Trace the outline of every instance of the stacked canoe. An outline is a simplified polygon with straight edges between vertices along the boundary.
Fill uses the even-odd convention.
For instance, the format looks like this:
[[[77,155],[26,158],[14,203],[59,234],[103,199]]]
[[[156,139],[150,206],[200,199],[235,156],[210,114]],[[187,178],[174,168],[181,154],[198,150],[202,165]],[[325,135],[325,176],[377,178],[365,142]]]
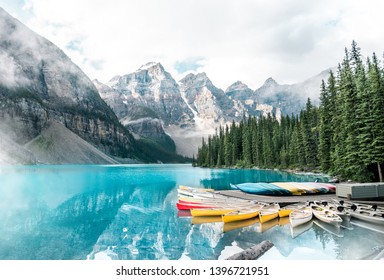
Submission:
[[[204,189],[192,188],[188,189],[179,187],[178,192],[179,199],[176,205],[179,210],[189,210],[192,217],[198,217],[221,216],[221,220],[225,223],[249,219],[259,216],[262,209],[265,214],[265,221],[272,219],[278,216],[279,205],[276,203],[270,204],[236,198],[227,197],[219,194],[214,191]]]
[[[259,182],[255,183],[251,182],[236,184],[230,184],[231,189],[235,189],[240,190],[246,193],[261,195],[279,196],[303,195],[308,194],[316,194],[335,193],[336,187],[332,184],[326,183],[304,182],[275,182],[269,183]]]
[[[176,204],[178,209],[189,214],[178,215],[181,217],[191,217],[193,224],[216,222],[224,222],[223,232],[241,227],[252,225],[258,223],[261,233],[284,220],[290,224],[292,238],[294,238],[310,228],[314,224],[338,236],[342,236],[341,228],[346,228],[351,229],[350,225],[351,217],[372,224],[382,225],[384,228],[384,206],[373,205],[352,203],[334,200],[330,201],[309,201],[292,204],[282,207],[277,203],[267,203],[225,196],[211,189],[205,189],[189,188],[183,187],[178,189],[178,200]],[[290,190],[297,192],[297,190]]]

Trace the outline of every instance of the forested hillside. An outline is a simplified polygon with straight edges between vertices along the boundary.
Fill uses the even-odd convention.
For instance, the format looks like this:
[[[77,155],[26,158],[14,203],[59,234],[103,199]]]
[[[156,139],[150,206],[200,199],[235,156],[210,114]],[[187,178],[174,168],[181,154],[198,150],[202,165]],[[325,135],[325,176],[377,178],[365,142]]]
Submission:
[[[328,80],[319,85],[321,89],[320,106],[316,107],[311,104],[311,99],[307,101],[306,107],[299,115],[283,116],[279,123],[273,116],[244,118],[238,123],[233,122],[228,126],[219,128],[216,134],[203,140],[194,161],[195,165],[205,167],[232,167],[287,168],[292,168],[309,171],[319,171],[338,176],[342,179],[350,179],[356,181],[383,181],[382,168],[384,161],[384,70],[375,53],[370,57],[364,60],[357,44],[353,41],[350,50],[346,49],[343,61],[339,65],[336,73],[330,72]]]

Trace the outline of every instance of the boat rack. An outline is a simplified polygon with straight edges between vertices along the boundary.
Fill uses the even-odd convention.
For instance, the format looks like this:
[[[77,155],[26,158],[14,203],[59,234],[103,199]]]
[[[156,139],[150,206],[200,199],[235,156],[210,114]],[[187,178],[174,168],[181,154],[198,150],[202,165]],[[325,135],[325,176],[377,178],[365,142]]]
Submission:
[[[349,200],[354,199],[371,199],[375,198],[384,199],[384,183],[341,183],[336,185],[336,195],[339,197],[343,197],[349,199]]]

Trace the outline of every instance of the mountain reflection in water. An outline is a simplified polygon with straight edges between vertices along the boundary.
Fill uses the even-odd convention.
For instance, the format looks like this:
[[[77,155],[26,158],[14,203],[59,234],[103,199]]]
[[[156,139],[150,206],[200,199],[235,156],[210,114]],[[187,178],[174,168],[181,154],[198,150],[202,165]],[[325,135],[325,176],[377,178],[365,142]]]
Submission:
[[[255,219],[232,225],[224,225],[220,220],[194,219],[188,215],[180,215],[176,208],[178,185],[198,186],[219,189],[229,189],[229,183],[237,183],[255,181],[314,181],[313,177],[295,175],[273,171],[208,169],[194,168],[189,165],[132,165],[110,166],[80,166],[44,166],[0,167],[0,196],[2,200],[0,207],[0,259],[124,259],[150,260],[171,259],[212,260],[226,258],[231,254],[253,246],[267,239],[276,245],[261,258],[266,259],[358,259],[370,253],[373,247],[383,245],[384,233],[353,225],[352,229],[341,229],[342,236],[315,224],[293,237],[289,223],[285,220],[275,220],[262,225]]]

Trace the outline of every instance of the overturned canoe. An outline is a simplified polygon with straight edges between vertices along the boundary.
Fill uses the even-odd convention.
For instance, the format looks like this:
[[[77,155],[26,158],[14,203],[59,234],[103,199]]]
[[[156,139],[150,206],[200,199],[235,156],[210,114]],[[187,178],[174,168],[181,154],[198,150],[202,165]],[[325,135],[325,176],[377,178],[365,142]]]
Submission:
[[[248,183],[234,184],[230,184],[231,188],[234,189],[238,189],[246,193],[261,195],[270,195],[283,196],[292,195],[292,193],[288,190],[280,187],[273,184],[267,183],[263,183],[259,182],[261,183]]]

